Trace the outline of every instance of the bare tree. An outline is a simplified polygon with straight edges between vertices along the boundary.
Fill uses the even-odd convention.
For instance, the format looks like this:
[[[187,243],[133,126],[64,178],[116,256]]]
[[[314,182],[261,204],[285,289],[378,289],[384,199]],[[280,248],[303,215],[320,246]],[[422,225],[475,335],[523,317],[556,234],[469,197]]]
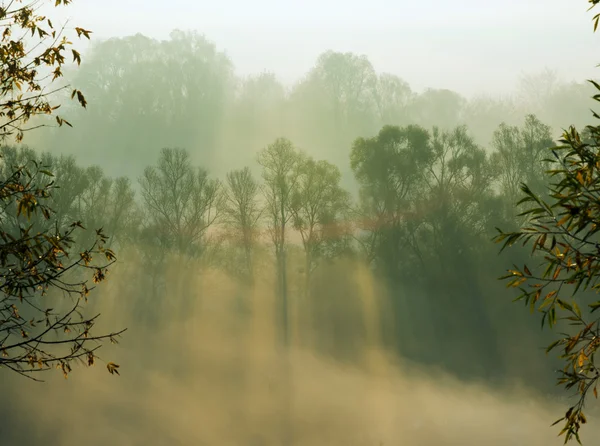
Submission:
[[[114,179],[105,176],[101,168],[96,165],[86,168],[85,173],[88,180],[87,186],[81,193],[77,201],[77,207],[79,218],[88,227],[92,224],[103,228],[110,233],[110,245],[122,246],[136,229],[139,222],[139,210],[135,198],[135,194],[132,188],[129,178],[121,177]]]
[[[291,208],[292,198],[298,182],[299,170],[303,157],[290,140],[283,138],[278,138],[259,153],[258,160],[263,169],[264,184],[262,189],[266,202],[266,215],[268,228],[275,251],[277,266],[278,292],[280,307],[280,323],[283,351],[281,358],[282,371],[281,375],[285,381],[282,385],[285,390],[282,394],[283,399],[281,415],[282,421],[282,444],[291,444],[291,407],[292,389],[290,380],[291,374],[291,366],[288,353],[288,349],[290,341],[289,314],[286,255],[287,229],[292,217]]]
[[[245,167],[244,169],[228,172],[226,178],[226,186],[224,190],[222,213],[224,219],[224,223],[232,230],[244,253],[245,273],[246,277],[251,280],[253,276],[253,250],[258,228],[258,223],[263,211],[258,200],[259,184],[254,178],[249,168]]]
[[[278,286],[278,293],[281,299],[282,329],[283,342],[286,347],[289,341],[287,279],[286,254],[286,241],[288,224],[292,217],[291,206],[293,194],[297,184],[299,175],[299,167],[303,156],[297,151],[292,142],[284,138],[279,138],[259,153],[258,162],[263,168],[263,178],[265,182],[263,188],[263,193],[266,200],[266,215],[268,228],[274,248],[277,264]]]
[[[147,213],[148,225],[152,225],[162,230],[171,247],[182,253],[192,254],[202,250],[206,232],[215,221],[218,214],[220,194],[220,182],[209,178],[207,171],[201,168],[195,168],[191,165],[189,154],[185,149],[173,148],[165,148],[161,152],[157,167],[147,167],[139,181],[142,191],[143,204]]]

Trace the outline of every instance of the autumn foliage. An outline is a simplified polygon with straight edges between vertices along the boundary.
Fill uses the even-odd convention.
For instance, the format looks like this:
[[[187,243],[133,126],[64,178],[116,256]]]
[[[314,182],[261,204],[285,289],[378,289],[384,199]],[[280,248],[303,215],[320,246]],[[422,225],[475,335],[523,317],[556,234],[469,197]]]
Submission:
[[[22,165],[10,165],[6,159],[2,159],[0,181],[0,368],[6,368],[36,380],[37,373],[56,367],[67,377],[74,360],[92,366],[97,359],[96,350],[107,340],[115,342],[120,332],[98,335],[92,332],[98,315],[87,315],[84,306],[93,288],[89,283],[90,275],[95,285],[105,279],[108,267],[115,262],[115,254],[106,246],[107,236],[99,229],[90,247],[77,250],[77,232],[85,230],[80,222],[65,223],[57,219],[51,207],[54,188],[53,174],[33,159]],[[0,6],[0,136],[5,143],[12,136],[20,143],[26,131],[40,126],[27,124],[34,116],[54,115],[59,126],[70,123],[55,113],[61,105],[53,103],[53,96],[69,86],[53,87],[53,82],[62,76],[62,68],[70,59],[79,65],[81,58],[66,35],[66,26],[56,27],[50,19],[37,13],[46,2],[14,0]],[[70,96],[85,107],[87,102],[81,91],[73,89]],[[89,39],[90,31],[74,27],[75,35]],[[109,361],[107,368],[110,373],[118,373],[118,365]],[[56,0],[54,7],[68,5],[71,0]]]

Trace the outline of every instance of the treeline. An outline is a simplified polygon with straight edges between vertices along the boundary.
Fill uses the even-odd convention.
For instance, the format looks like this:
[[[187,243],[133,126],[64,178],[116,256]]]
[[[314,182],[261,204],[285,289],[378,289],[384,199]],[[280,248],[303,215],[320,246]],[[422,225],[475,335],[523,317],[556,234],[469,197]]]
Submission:
[[[360,191],[357,200],[342,186],[340,167],[302,151],[289,139],[278,137],[257,153],[258,175],[247,166],[229,171],[219,179],[194,161],[189,150],[182,148],[163,148],[156,159],[135,181],[126,177],[110,178],[99,166],[81,167],[71,155],[38,154],[30,149],[2,148],[4,168],[35,158],[54,173],[58,188],[53,198],[54,218],[49,224],[77,221],[90,230],[101,226],[119,255],[121,268],[128,268],[127,290],[120,291],[132,302],[139,323],[160,327],[161,315],[155,303],[167,298],[185,318],[186,306],[201,298],[191,284],[200,264],[220,269],[243,286],[238,300],[242,308],[257,281],[273,281],[280,305],[300,304],[303,320],[309,320],[317,335],[308,339],[299,334],[298,342],[342,360],[353,361],[367,330],[357,280],[353,272],[357,265],[368,265],[381,287],[377,297],[384,345],[404,357],[439,366],[466,378],[524,379],[549,389],[552,378],[545,382],[537,375],[544,365],[527,359],[528,352],[544,343],[539,327],[511,303],[497,278],[510,263],[522,263],[529,253],[512,250],[510,258],[497,256],[497,246],[490,242],[495,225],[505,228],[522,224],[515,205],[521,180],[543,194],[548,149],[554,145],[550,127],[530,114],[519,127],[501,123],[492,135],[489,149],[478,145],[465,126],[427,129],[418,125],[384,126],[375,136],[355,139],[350,148],[349,162]],[[284,340],[291,336],[287,316],[277,320]],[[175,282],[167,265],[177,264]]]
[[[570,124],[585,125],[592,93],[586,83],[563,83],[551,72],[524,77],[512,97],[494,98],[483,95],[469,100],[454,91],[435,88],[417,93],[397,74],[377,73],[367,58],[356,54],[327,51],[320,55],[311,69],[300,81],[290,87],[282,85],[273,73],[263,73],[247,77],[236,76],[233,62],[202,35],[192,32],[174,31],[168,40],[160,41],[141,35],[110,39],[93,45],[80,68],[66,75],[70,83],[84,91],[88,100],[87,111],[74,108],[62,114],[75,126],[68,132],[58,132],[52,136],[42,132],[32,136],[31,145],[56,153],[72,153],[92,164],[99,164],[112,174],[138,176],[140,161],[155,158],[163,146],[187,147],[193,160],[225,175],[225,169],[253,165],[257,151],[281,135],[285,135],[313,156],[325,159],[339,166],[346,187],[356,188],[348,161],[348,148],[357,137],[373,136],[385,125],[420,125],[426,128],[437,126],[447,131],[460,125],[467,125],[476,142],[486,147],[491,143],[491,135],[499,121],[518,126],[526,114],[534,114],[551,127],[554,136]]]

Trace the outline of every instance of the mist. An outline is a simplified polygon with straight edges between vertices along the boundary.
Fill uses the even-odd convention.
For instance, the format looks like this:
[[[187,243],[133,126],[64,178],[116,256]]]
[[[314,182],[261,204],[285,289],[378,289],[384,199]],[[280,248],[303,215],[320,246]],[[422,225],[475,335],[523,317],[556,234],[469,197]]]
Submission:
[[[596,58],[590,17],[580,3],[561,1],[506,1],[497,9],[472,1],[450,6],[440,1],[418,4],[388,1],[304,3],[177,1],[166,3],[79,0],[57,16],[94,32],[91,42],[81,42],[82,65],[65,69],[63,82],[83,91],[88,103],[84,110],[60,92],[61,114],[73,127],[55,127],[53,118],[36,117],[32,123],[46,126],[28,133],[23,144],[1,146],[2,169],[33,159],[53,172],[58,186],[50,203],[56,215],[47,225],[78,221],[84,226],[73,247],[81,252],[99,227],[105,231],[118,258],[106,280],[91,292],[86,312],[100,315],[96,332],[128,329],[117,345],[104,345],[100,357],[120,364],[120,376],[109,375],[101,362],[91,367],[77,367],[68,378],[50,371],[39,384],[3,370],[0,384],[6,404],[0,405],[0,443],[8,445],[299,445],[549,446],[564,443],[554,423],[573,400],[556,382],[560,360],[543,352],[557,334],[540,329],[540,315],[512,302],[517,295],[497,280],[509,267],[529,261],[530,250],[519,247],[501,254],[491,240],[496,227],[517,228],[525,222],[516,206],[521,180],[542,196],[549,185],[544,158],[567,127],[590,125]],[[600,435],[596,400],[587,406],[584,444]]]
[[[7,376],[3,382],[5,398],[14,402],[4,407],[3,420],[11,420],[12,427],[3,427],[3,444],[101,445],[108,443],[123,445],[154,444],[278,444],[286,434],[298,445],[358,444],[488,445],[541,445],[562,444],[548,425],[564,407],[558,401],[549,399],[525,386],[492,387],[481,381],[462,381],[440,369],[402,360],[382,346],[378,337],[377,287],[370,272],[363,267],[344,265],[345,272],[352,268],[351,287],[355,289],[352,297],[359,299],[364,327],[360,341],[353,343],[354,361],[336,361],[309,344],[318,331],[300,323],[299,310],[292,312],[296,330],[292,346],[284,357],[277,343],[272,322],[274,297],[268,278],[272,271],[264,271],[262,286],[242,289],[220,272],[203,268],[186,281],[185,289],[175,286],[176,271],[165,271],[171,279],[160,302],[143,301],[161,318],[152,328],[140,324],[140,311],[131,301],[132,294],[126,290],[131,271],[118,267],[94,307],[102,313],[103,328],[126,326],[131,328],[122,343],[109,354],[124,366],[122,376],[115,380],[99,367],[78,371],[65,381],[58,373],[45,384],[31,384],[20,377]],[[356,318],[344,313],[342,296],[332,293],[338,324],[356,326]],[[240,291],[252,302],[244,317],[240,317],[235,302]],[[590,439],[599,432],[594,426],[585,433]],[[345,344],[349,339],[337,338],[336,343]],[[193,303],[180,304],[194,296]],[[287,379],[281,372],[287,368]]]
[[[273,1],[259,0],[249,4],[236,0],[217,2],[178,0],[174,2],[148,4],[132,0],[126,2],[110,1],[97,3],[92,0],[80,0],[64,12],[64,16],[93,30],[99,39],[140,33],[165,40],[173,29],[198,30],[208,36],[234,60],[240,73],[245,76],[266,71],[275,72],[285,85],[293,85],[309,70],[317,56],[326,49],[368,55],[377,70],[400,75],[419,91],[429,88],[448,88],[469,97],[483,93],[502,95],[510,93],[521,74],[541,71],[547,67],[556,71],[568,81],[579,81],[595,76],[595,43],[598,38],[589,32],[589,15],[578,2],[533,0],[505,1],[501,7],[472,0],[453,5],[441,0],[418,4],[413,2],[378,0],[369,3],[333,0],[324,5],[317,1],[295,2],[283,5]]]

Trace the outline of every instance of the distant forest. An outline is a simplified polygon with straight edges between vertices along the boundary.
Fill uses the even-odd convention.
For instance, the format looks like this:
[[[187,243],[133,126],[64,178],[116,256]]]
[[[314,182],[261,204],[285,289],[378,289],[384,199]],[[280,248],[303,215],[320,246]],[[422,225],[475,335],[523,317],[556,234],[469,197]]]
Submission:
[[[551,73],[525,78],[516,96],[502,100],[483,96],[469,101],[452,91],[431,89],[417,94],[397,75],[376,73],[366,57],[348,53],[324,52],[300,83],[286,90],[270,72],[242,79],[235,76],[232,62],[201,35],[176,31],[164,42],[138,35],[95,43],[79,69],[70,74],[72,83],[86,93],[88,110],[73,109],[63,114],[75,128],[42,131],[27,138],[31,148],[3,147],[6,168],[35,158],[54,172],[57,185],[53,203],[55,218],[39,225],[80,221],[88,229],[77,243],[88,244],[92,228],[103,227],[129,279],[119,292],[128,297],[140,325],[161,326],[156,299],[172,299],[173,310],[185,318],[187,302],[202,298],[185,286],[195,266],[204,265],[220,269],[247,286],[267,278],[296,305],[299,316],[316,328],[317,338],[297,340],[343,361],[353,362],[366,333],[360,293],[352,272],[355,265],[368,265],[380,284],[383,344],[404,357],[447,370],[466,379],[480,378],[494,383],[525,381],[545,391],[555,386],[541,355],[531,355],[549,339],[528,314],[513,306],[498,276],[512,263],[524,263],[530,252],[517,249],[500,257],[492,239],[495,227],[517,228],[523,221],[516,206],[522,180],[542,195],[546,189],[546,159],[561,127],[587,122],[590,90],[586,84],[560,84]],[[178,279],[167,278],[167,262],[179,262]],[[243,318],[246,297],[241,295],[238,309]]]
[[[446,131],[464,124],[476,143],[491,150],[494,132],[500,123],[521,126],[526,115],[533,114],[550,127],[553,138],[557,137],[571,124],[581,126],[588,122],[592,91],[587,83],[562,83],[552,71],[523,76],[512,97],[498,98],[483,94],[469,101],[454,91],[433,88],[417,93],[401,77],[402,73],[377,73],[365,55],[327,51],[320,55],[311,70],[296,84],[288,88],[280,83],[275,74],[267,72],[243,78],[236,75],[233,62],[202,35],[194,32],[173,31],[169,40],[161,41],[140,35],[95,42],[85,55],[82,65],[66,75],[66,80],[85,92],[89,110],[83,111],[75,106],[67,112],[70,101],[63,101],[62,112],[75,127],[69,131],[60,131],[50,137],[44,132],[28,136],[29,144],[40,150],[75,154],[84,163],[101,165],[112,175],[131,175],[137,179],[148,159],[155,160],[162,147],[182,147],[189,151],[193,161],[222,176],[228,168],[256,167],[255,153],[278,137],[286,137],[312,156],[324,159],[340,166],[345,186],[356,189],[348,157],[351,144],[358,137],[374,137],[383,125],[404,126],[414,124],[430,129],[435,126]]]

